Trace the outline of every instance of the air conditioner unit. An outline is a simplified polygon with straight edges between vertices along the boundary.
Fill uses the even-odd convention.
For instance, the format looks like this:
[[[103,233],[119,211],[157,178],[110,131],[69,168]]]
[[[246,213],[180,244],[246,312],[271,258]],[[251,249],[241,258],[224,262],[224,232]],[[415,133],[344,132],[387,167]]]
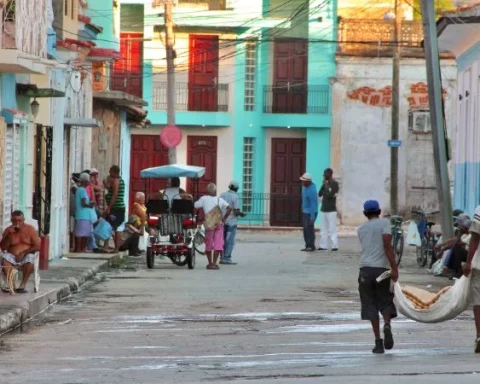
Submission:
[[[409,129],[414,133],[427,133],[431,132],[430,112],[423,110],[421,111],[414,111],[410,112],[409,125]]]

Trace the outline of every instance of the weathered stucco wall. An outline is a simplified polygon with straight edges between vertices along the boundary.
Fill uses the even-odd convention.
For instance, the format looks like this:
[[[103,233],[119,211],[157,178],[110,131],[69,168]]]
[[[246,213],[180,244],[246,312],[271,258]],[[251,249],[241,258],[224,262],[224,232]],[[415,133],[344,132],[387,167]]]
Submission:
[[[391,59],[375,58],[337,58],[337,75],[333,85],[332,165],[342,185],[339,206],[343,223],[353,225],[363,222],[362,205],[366,199],[378,199],[385,211],[389,211],[390,191],[390,150],[387,144],[391,134],[391,89],[392,63]],[[402,213],[408,213],[412,207],[419,206],[427,211],[432,211],[438,208],[433,159],[431,133],[414,133],[411,129],[412,112],[428,111],[428,103],[425,62],[419,59],[403,59],[401,67],[400,98],[400,138],[403,144],[399,151],[399,208]],[[449,131],[452,126],[452,109],[455,103],[456,69],[454,61],[444,61],[442,68],[447,124]]]
[[[120,165],[120,157],[119,152],[120,148],[121,126],[121,112],[114,110],[113,106],[96,101],[93,107],[93,118],[100,122],[100,127],[92,130],[92,145],[91,149],[92,157],[92,168],[97,168],[99,171],[99,176],[102,181],[107,176],[111,165]]]

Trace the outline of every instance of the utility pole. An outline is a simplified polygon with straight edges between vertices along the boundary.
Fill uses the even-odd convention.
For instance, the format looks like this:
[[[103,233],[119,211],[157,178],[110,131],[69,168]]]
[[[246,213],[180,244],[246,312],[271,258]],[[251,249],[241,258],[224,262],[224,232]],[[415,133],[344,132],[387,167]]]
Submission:
[[[427,70],[428,94],[429,99],[430,117],[432,128],[432,134],[435,169],[437,187],[441,218],[442,238],[447,239],[453,237],[453,217],[449,178],[447,164],[447,155],[445,125],[443,111],[441,75],[440,66],[438,43],[434,4],[432,0],[422,0],[421,5],[422,17],[424,36],[424,48]]]
[[[395,141],[399,140],[399,131],[400,85],[400,49],[402,18],[401,0],[395,0],[395,15],[393,39],[394,52],[393,59],[392,88],[391,128],[391,140]],[[392,146],[391,149],[390,174],[390,209],[392,215],[398,214],[398,156],[399,148],[396,146]]]
[[[166,45],[167,75],[167,125],[171,126],[175,126],[175,60],[174,41],[175,43],[173,28],[173,0],[164,0],[164,13]],[[168,156],[169,164],[177,164],[176,148],[168,148]]]

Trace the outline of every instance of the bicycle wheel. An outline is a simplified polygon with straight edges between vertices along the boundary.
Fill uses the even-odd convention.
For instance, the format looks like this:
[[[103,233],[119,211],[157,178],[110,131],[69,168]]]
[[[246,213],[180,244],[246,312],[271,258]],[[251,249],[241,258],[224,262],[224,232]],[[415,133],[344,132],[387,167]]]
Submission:
[[[428,240],[424,237],[422,240],[421,246],[416,248],[416,254],[417,264],[421,267],[425,267],[427,263],[428,257],[428,249],[427,251],[428,244]]]
[[[195,250],[201,255],[205,255],[205,238],[203,234],[199,231],[197,231],[194,238],[193,243]]]
[[[403,254],[404,246],[404,238],[403,233],[400,233],[397,237],[396,245],[395,249],[396,257],[396,263],[398,267],[400,265]]]

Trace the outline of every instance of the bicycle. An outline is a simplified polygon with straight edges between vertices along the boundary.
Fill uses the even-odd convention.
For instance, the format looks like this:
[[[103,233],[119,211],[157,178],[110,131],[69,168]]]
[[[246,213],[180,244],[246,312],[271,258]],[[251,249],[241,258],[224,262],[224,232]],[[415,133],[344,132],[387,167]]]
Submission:
[[[421,237],[421,244],[416,250],[416,256],[417,264],[421,267],[425,267],[430,258],[429,268],[432,268],[433,264],[438,260],[437,253],[435,247],[439,240],[441,235],[439,233],[435,233],[432,228],[436,223],[432,221],[427,221],[427,216],[438,214],[440,212],[436,211],[427,214],[421,210],[413,210],[411,214],[420,216],[419,220],[415,220],[419,226],[419,230]]]
[[[390,217],[392,233],[392,247],[395,253],[397,266],[399,266],[403,255],[404,247],[404,232],[402,227],[403,223],[403,217],[396,215],[392,216],[388,216]]]

